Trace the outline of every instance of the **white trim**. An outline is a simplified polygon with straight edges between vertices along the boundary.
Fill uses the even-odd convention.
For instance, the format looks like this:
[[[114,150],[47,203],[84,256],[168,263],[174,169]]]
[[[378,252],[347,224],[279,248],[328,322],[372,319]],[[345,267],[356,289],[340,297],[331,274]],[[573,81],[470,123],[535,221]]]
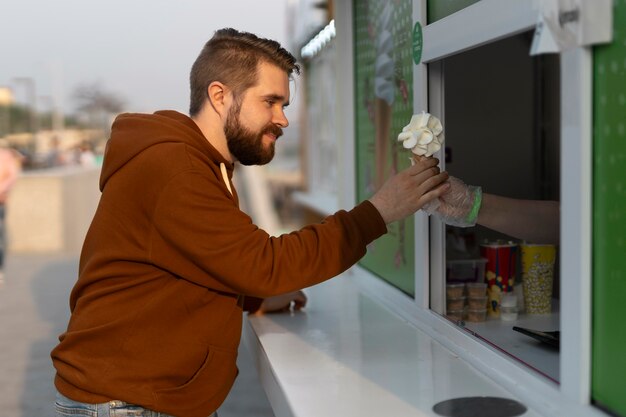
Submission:
[[[445,263],[446,260],[444,255],[446,252],[445,242],[446,232],[445,224],[435,217],[430,217],[430,232],[428,237],[430,244],[430,256],[429,260],[430,268],[429,282],[430,288],[430,307],[433,311],[441,314],[445,313],[446,304],[445,301],[445,278],[446,274]],[[445,89],[443,75],[443,66],[441,62],[434,62],[429,65],[429,71],[428,88],[429,92],[428,105],[429,112],[439,118],[445,127],[445,115],[444,111],[445,107]],[[445,150],[440,150],[435,156],[440,159],[440,165],[441,170],[445,170]],[[438,279],[432,279],[436,277],[441,277]]]
[[[591,270],[592,172],[592,56],[590,48],[579,48],[561,54],[561,104],[562,108],[561,135],[561,252],[560,256],[561,280],[561,336],[561,385],[564,395],[582,404],[588,404],[590,400],[591,336]]]
[[[538,18],[538,5],[542,2],[538,0],[482,0],[460,11],[435,22],[424,28],[424,48],[421,60],[426,63],[444,58],[484,44],[534,28]]]
[[[337,158],[338,194],[338,204],[340,208],[352,208],[356,202],[356,180],[355,131],[354,122],[355,118],[354,105],[354,62],[352,1],[340,1],[335,3],[336,11],[335,19],[337,35],[336,42],[337,53],[336,65],[337,83],[336,108],[341,110],[341,115],[336,120],[338,141]]]
[[[418,211],[414,216],[414,232],[415,298],[418,307],[425,309],[429,309],[430,297],[430,280],[429,255],[430,251],[429,242],[429,220],[427,215],[423,211]],[[423,62],[413,66],[413,114],[428,109],[428,68]],[[420,22],[422,26],[422,30],[426,27],[427,19],[427,0],[417,0],[413,2],[413,23]]]

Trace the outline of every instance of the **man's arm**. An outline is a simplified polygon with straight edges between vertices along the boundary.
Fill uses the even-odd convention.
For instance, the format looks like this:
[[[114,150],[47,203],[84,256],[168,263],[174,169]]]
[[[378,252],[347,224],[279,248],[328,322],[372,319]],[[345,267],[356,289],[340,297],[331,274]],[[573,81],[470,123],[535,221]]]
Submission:
[[[263,298],[295,291],[316,284],[339,274],[353,265],[366,253],[367,244],[387,232],[386,224],[412,214],[429,201],[440,196],[447,187],[441,185],[448,177],[436,167],[437,160],[433,160],[410,167],[391,177],[369,201],[364,201],[349,211],[342,210],[325,218],[323,222],[306,226],[299,230],[273,238],[253,224],[252,219],[240,210],[224,187],[220,176],[192,168],[172,177],[160,191],[159,203],[154,209],[150,247],[150,261],[161,268],[197,284],[216,290]]]
[[[263,299],[258,308],[249,312],[252,314],[261,314],[283,312],[293,310],[299,310],[306,306],[307,298],[303,291],[299,290]]]

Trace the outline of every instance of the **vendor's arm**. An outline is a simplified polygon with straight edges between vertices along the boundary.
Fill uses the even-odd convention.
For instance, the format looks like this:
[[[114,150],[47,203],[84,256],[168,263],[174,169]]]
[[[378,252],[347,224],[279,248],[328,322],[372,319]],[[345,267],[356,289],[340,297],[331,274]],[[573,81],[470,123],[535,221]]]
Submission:
[[[435,215],[447,224],[462,227],[469,227],[478,224],[508,235],[531,242],[544,243],[558,243],[560,227],[560,203],[557,201],[527,200],[510,198],[482,192],[480,187],[467,185],[457,178],[449,177],[450,188],[440,199],[440,205]]]
[[[526,200],[509,198],[491,194],[484,193],[482,197],[482,206],[478,214],[477,223],[489,228],[526,241],[540,243],[558,243],[560,227],[560,203],[556,201]]]

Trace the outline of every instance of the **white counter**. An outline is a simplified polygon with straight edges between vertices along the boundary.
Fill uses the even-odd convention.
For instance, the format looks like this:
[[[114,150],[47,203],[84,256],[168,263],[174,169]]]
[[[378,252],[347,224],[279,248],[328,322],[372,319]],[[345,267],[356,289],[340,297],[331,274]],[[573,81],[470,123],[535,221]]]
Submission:
[[[306,290],[310,301],[304,311],[291,314],[275,314],[249,317],[244,324],[244,340],[254,359],[263,385],[277,417],[298,417],[439,416],[431,410],[436,403],[456,397],[489,396],[518,399],[428,335],[359,291],[349,278],[340,277]],[[524,417],[540,416],[536,411],[529,409]]]

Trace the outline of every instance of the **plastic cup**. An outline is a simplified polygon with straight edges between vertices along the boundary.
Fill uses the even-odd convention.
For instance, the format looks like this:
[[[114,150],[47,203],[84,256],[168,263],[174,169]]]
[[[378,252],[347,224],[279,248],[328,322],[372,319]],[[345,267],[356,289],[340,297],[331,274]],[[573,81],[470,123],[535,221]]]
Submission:
[[[474,283],[468,283],[466,284],[468,297],[481,297],[486,295],[487,284],[483,282],[478,282]]]
[[[522,244],[521,251],[524,303],[525,312],[528,314],[547,314],[551,313],[552,307],[552,292],[554,276],[554,267],[556,256],[556,246],[547,244]]]
[[[485,321],[487,309],[483,308],[481,309],[470,309],[468,310],[467,321],[474,322],[480,322]]]
[[[469,297],[468,300],[468,308],[471,309],[485,309],[487,305],[488,296],[480,296],[478,297]]]
[[[487,283],[487,294],[489,298],[487,313],[492,317],[499,317],[500,313],[500,304],[502,293],[512,292],[515,283],[517,244],[510,242],[505,243],[499,242],[490,242],[480,246],[481,256],[487,259],[485,270],[485,280]]]
[[[452,320],[458,321],[463,320],[464,316],[464,310],[462,309],[460,310],[448,310],[446,314],[447,317]]]
[[[452,298],[447,298],[447,309],[450,310],[460,310],[464,308],[465,304],[466,297],[464,296],[460,296],[462,297]]]
[[[508,321],[512,321],[517,320],[518,316],[518,311],[516,306],[501,306],[501,320]]]
[[[446,294],[448,298],[456,298],[460,297],[464,295],[465,288],[465,284],[461,283],[455,283],[453,284],[447,284],[446,287]]]

